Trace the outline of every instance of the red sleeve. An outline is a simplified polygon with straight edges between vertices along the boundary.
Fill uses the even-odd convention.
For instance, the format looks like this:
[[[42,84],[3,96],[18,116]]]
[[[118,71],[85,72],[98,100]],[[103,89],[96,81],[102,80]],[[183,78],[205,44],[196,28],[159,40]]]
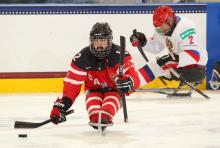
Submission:
[[[79,68],[73,63],[71,63],[71,66],[64,79],[64,85],[63,92],[63,96],[66,96],[72,99],[72,102],[74,102],[76,98],[79,94],[81,89],[82,84],[83,84],[87,77],[87,73],[86,71]]]
[[[124,68],[123,72],[124,70],[124,75],[127,75],[133,80],[134,88],[135,89],[139,88],[140,84],[140,79],[139,79],[137,71],[136,72],[135,67],[132,61],[131,62],[132,58],[129,54],[129,56],[125,56],[124,61],[124,63],[123,70]]]

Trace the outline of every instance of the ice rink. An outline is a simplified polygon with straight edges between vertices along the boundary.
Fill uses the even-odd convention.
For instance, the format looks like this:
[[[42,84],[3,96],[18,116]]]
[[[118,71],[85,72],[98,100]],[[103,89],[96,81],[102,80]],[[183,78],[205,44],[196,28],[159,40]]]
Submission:
[[[1,109],[0,114],[0,148],[220,148],[220,92],[214,92],[210,91],[206,93],[211,97],[210,101],[205,99],[196,93],[194,93],[190,99],[167,99],[165,95],[145,92],[146,93],[137,92],[127,98],[127,103],[129,122],[124,124],[122,110],[120,110],[114,119],[114,125],[107,128],[105,136],[102,136],[98,131],[94,131],[88,124],[87,113],[84,104],[84,97],[83,93],[79,96],[72,108],[75,112],[67,117],[67,122],[56,126],[51,123],[35,129],[14,129],[14,123],[16,120],[34,122],[41,122],[48,119],[54,101],[60,94],[53,93],[49,94],[13,94],[9,95],[5,94],[0,94],[0,105]],[[27,134],[28,138],[19,138],[17,134]]]

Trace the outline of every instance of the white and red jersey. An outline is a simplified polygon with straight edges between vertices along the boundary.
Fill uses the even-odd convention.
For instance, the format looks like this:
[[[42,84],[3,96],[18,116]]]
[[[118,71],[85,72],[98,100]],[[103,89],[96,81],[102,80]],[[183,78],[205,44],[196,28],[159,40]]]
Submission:
[[[180,54],[179,55],[179,62],[178,67],[184,67],[184,66],[196,64],[201,65],[206,65],[208,57],[207,54],[207,50],[201,48],[201,43],[199,39],[200,37],[198,34],[196,27],[194,23],[188,19],[183,17],[176,17],[177,19],[177,24],[171,36],[166,36],[159,34],[155,29],[155,32],[152,38],[149,38],[146,45],[143,49],[152,53],[157,54],[161,52],[163,50],[170,50],[174,53]]]
[[[71,67],[66,75],[64,79],[64,83],[63,96],[65,96],[71,98],[73,102],[80,92],[82,84],[84,83],[85,85],[85,90],[94,90],[102,88],[111,88],[116,89],[114,79],[119,73],[119,66],[120,46],[113,44],[112,46],[112,50],[109,56],[108,56],[104,59],[98,59],[94,56],[92,54],[90,51],[89,46],[88,46],[83,49],[77,54],[74,57],[71,64]],[[139,87],[140,81],[138,75],[132,62],[132,58],[128,52],[126,51],[125,53],[123,70],[124,74],[125,75],[129,75],[132,80],[133,80],[134,88],[135,89]]]

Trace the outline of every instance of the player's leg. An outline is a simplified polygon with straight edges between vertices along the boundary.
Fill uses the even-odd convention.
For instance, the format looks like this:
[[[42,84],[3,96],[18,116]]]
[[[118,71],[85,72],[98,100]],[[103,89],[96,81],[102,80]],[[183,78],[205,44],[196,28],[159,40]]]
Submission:
[[[217,76],[217,81],[220,82],[220,61],[216,61],[214,67],[213,71],[214,69],[215,71],[215,72]]]
[[[210,86],[213,90],[216,90],[220,88],[220,61],[216,61],[214,65],[214,69],[213,67],[211,78],[209,82]]]
[[[120,108],[120,96],[118,92],[116,91],[110,91],[105,93],[104,93],[102,106],[101,108],[102,112],[102,116],[101,119],[103,124],[107,124],[112,122],[113,118]]]
[[[176,69],[176,72],[180,74],[186,81],[190,83],[195,87],[196,87],[203,82],[202,81],[205,79],[206,74],[206,70],[205,66],[190,65],[190,66],[182,68],[180,68]],[[192,89],[190,88],[182,92],[181,89],[182,88],[188,85],[185,85],[185,83],[182,83],[181,82],[178,88],[180,89],[175,91],[169,95],[167,96],[170,97],[186,97],[190,97],[192,92]],[[174,76],[172,76],[172,79],[179,81],[177,80],[179,79]]]
[[[187,82],[194,83],[198,83],[198,84],[202,83],[202,82],[205,78],[206,74],[206,70],[205,66],[201,66],[194,65],[186,67],[176,69],[177,73],[178,73],[183,76],[183,77]]]
[[[102,101],[103,96],[101,92],[95,91],[97,92],[91,92],[87,94],[86,99],[86,108],[89,116],[90,122],[94,123],[98,123],[98,119],[99,113],[101,109]]]

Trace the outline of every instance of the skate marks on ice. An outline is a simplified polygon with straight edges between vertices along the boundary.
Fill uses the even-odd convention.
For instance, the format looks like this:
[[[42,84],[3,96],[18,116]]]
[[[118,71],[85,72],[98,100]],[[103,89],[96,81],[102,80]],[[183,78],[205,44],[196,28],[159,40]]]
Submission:
[[[127,97],[127,101],[129,118],[129,123],[124,123],[122,110],[114,117],[114,125],[106,129],[106,135],[102,136],[96,131],[88,125],[88,117],[85,111],[84,100],[84,96],[78,99],[74,107],[76,113],[64,123],[57,126],[50,124],[44,126],[37,129],[13,129],[13,120],[38,121],[48,118],[53,100],[46,100],[49,98],[55,98],[56,96],[38,96],[33,98],[39,100],[30,101],[30,96],[24,96],[21,98],[10,98],[0,97],[0,101],[2,112],[0,112],[0,118],[2,122],[2,125],[0,129],[0,147],[15,148],[30,148],[35,147],[50,148],[54,147],[59,148],[69,147],[86,148],[108,147],[115,148],[123,147],[130,148],[138,147],[139,148],[153,147],[157,148],[159,147],[168,148],[173,147],[184,148],[188,147],[197,148],[220,148],[219,138],[220,138],[220,105],[219,93],[210,93],[211,99],[207,100],[199,96],[193,94],[193,99],[196,99],[196,101],[190,99],[188,100],[182,99],[184,100],[167,99],[166,96],[148,93],[144,93],[138,97],[134,95]],[[27,138],[18,138],[18,134],[27,134]],[[21,105],[23,110],[21,112]]]
[[[135,92],[135,93],[128,97],[126,98],[130,100],[128,101],[137,102],[150,102],[163,103],[167,104],[166,103],[170,104],[169,103],[200,103],[210,101],[204,98],[200,95],[195,93],[194,91],[192,94],[192,96],[188,96],[178,97],[180,96],[167,97],[167,95],[154,93],[152,92]],[[207,93],[206,91],[205,93]],[[212,97],[211,98],[212,100]]]
[[[49,135],[44,135],[45,138],[49,137],[54,140],[56,139],[60,141],[68,141],[68,146],[70,145],[76,147],[90,148],[105,147],[109,147],[114,148],[119,146],[123,147],[123,145],[126,145],[135,142],[136,139],[133,138],[132,134],[127,131],[128,127],[123,123],[123,121],[119,123],[115,123],[116,125],[109,127],[105,130],[105,135],[103,136],[99,131],[95,130],[87,124],[85,123],[89,123],[85,121],[78,123],[74,123],[74,120],[71,125],[66,126],[55,129],[50,129],[54,132]]]
[[[26,148],[38,147],[47,148],[57,147],[55,148],[71,147],[88,148],[106,147],[110,147],[114,148],[115,147],[124,145],[129,144],[135,141],[131,133],[126,130],[128,127],[123,127],[125,123],[116,123],[118,126],[114,128],[110,126],[106,131],[105,136],[100,135],[100,133],[94,130],[88,125],[86,121],[80,121],[74,123],[74,119],[70,121],[58,126],[52,125],[46,125],[42,127],[35,129],[17,129],[7,128],[7,130],[1,130],[0,135],[1,139],[0,147],[14,148],[16,147],[21,148],[25,147]],[[21,134],[27,134],[27,138],[19,138],[18,135]]]

